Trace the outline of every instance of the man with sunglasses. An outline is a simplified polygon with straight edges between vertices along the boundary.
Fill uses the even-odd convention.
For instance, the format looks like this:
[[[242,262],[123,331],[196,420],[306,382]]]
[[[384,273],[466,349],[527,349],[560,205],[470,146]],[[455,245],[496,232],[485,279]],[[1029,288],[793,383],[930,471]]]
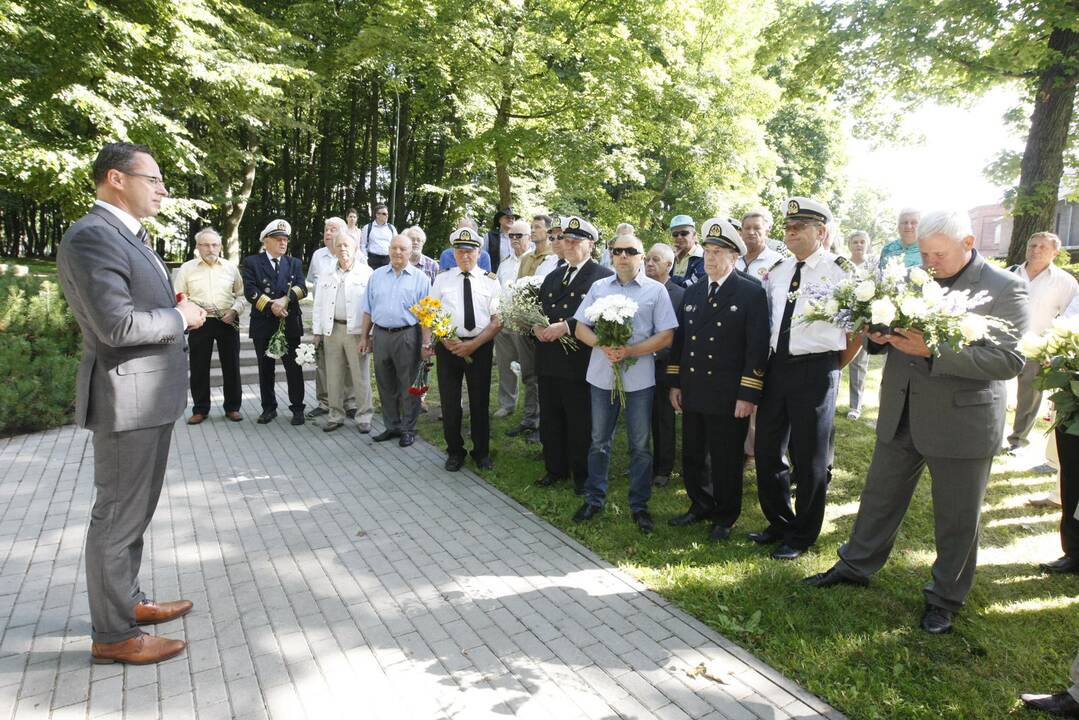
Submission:
[[[675,252],[675,259],[671,274],[673,279],[685,287],[694,283],[704,277],[703,250],[698,243],[694,220],[688,215],[680,214],[673,217],[670,223],[670,230]]]
[[[547,230],[547,235],[550,252],[536,268],[532,274],[546,278],[548,274],[564,264],[564,255],[562,242],[563,232],[563,218],[558,215],[552,215]],[[591,246],[589,242],[589,253]]]
[[[566,229],[563,235],[563,219],[556,216],[553,221],[550,237],[558,243],[556,252],[564,258],[564,263],[547,274],[540,289],[541,307],[551,324],[545,328],[533,327],[540,412],[540,437],[543,447],[545,475],[536,482],[541,487],[548,487],[572,477],[577,495],[583,494],[588,474],[588,452],[592,428],[590,390],[586,377],[591,350],[579,342],[576,349],[567,351],[559,341],[565,335],[574,336],[577,322],[574,315],[593,282],[612,275],[612,270],[602,267],[591,259],[592,243],[598,239],[598,232],[592,224],[574,215],[565,219]]]
[[[592,348],[587,374],[592,410],[592,441],[588,457],[588,479],[585,489],[585,502],[574,516],[574,522],[585,522],[596,516],[605,505],[612,440],[621,405],[612,395],[614,384],[613,363],[633,359],[632,364],[622,363],[627,432],[630,448],[630,480],[629,503],[633,519],[642,533],[649,534],[655,527],[647,508],[652,486],[652,453],[650,447],[652,407],[655,385],[654,368],[656,352],[670,345],[677,322],[671,301],[664,285],[647,277],[643,269],[644,247],[638,237],[617,236],[609,246],[616,275],[598,281],[592,285],[574,316],[577,321],[575,335],[580,342]],[[600,346],[587,317],[587,310],[598,299],[612,295],[623,295],[636,302],[638,308],[632,320],[632,334],[627,345],[620,347]],[[567,224],[566,232],[573,230],[574,222],[572,218]]]
[[[810,198],[792,197],[786,205],[785,241],[793,256],[784,260],[767,274],[764,284],[770,302],[772,351],[764,380],[764,391],[757,412],[755,449],[759,500],[769,526],[748,536],[757,544],[777,546],[771,554],[772,559],[794,560],[814,544],[821,530],[830,475],[830,450],[839,370],[851,360],[861,347],[860,337],[851,335],[825,322],[802,323],[796,319],[805,311],[806,298],[791,299],[790,293],[814,285],[839,282],[854,272],[850,261],[824,250],[823,243],[832,214],[825,204]],[[797,484],[795,505],[791,503],[791,483]],[[789,448],[793,471],[785,460]]]

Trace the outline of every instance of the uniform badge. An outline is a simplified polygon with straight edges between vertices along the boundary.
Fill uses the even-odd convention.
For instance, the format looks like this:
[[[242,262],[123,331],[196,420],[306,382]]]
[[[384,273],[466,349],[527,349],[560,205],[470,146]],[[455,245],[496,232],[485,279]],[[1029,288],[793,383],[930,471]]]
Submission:
[[[738,309],[736,305],[731,305],[730,307],[730,311],[734,312],[735,311]]]
[[[788,215],[795,214],[800,211],[800,206],[797,201],[793,199],[789,201],[787,209],[788,211]]]
[[[759,377],[763,377],[766,373],[762,370],[755,369],[752,371],[754,376]]]
[[[688,312],[693,312],[697,309],[695,305],[685,305],[685,311]]]
[[[759,268],[758,269],[758,275],[763,278],[766,274],[767,273],[767,269],[763,267]]]
[[[576,218],[572,218],[568,224],[568,229],[580,229],[580,221]]]
[[[461,231],[458,237],[458,240],[464,240],[466,241],[471,240],[471,234],[469,230],[465,229]]]
[[[276,230],[279,231],[286,231],[287,227],[286,223],[283,221],[279,221],[276,226]]]

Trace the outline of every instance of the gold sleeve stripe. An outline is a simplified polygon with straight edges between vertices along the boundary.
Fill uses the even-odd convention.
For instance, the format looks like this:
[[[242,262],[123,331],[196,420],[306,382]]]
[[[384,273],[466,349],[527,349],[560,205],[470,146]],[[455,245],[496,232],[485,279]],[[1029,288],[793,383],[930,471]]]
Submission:
[[[679,365],[675,364],[669,364],[667,367],[667,374],[676,375],[680,373],[680,369]]]
[[[756,379],[743,376],[740,384],[745,387],[753,389],[763,389],[763,381]]]
[[[268,296],[264,295],[260,295],[256,302],[255,307],[257,311],[263,311],[266,305],[272,301]]]
[[[304,289],[299,286],[292,286],[289,292],[294,294],[297,300],[302,300],[305,295]]]

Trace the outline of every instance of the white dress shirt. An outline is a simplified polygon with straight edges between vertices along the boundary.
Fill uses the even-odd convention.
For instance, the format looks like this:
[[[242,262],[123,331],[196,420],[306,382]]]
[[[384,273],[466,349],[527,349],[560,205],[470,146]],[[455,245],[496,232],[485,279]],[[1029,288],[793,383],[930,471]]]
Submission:
[[[516,256],[511,252],[509,256],[504,257],[500,262],[497,272],[498,281],[503,289],[507,289],[517,280],[522,256]]]
[[[1079,284],[1072,275],[1051,263],[1048,267],[1032,279],[1028,275],[1026,262],[1017,269],[1016,274],[1028,281],[1029,289],[1030,323],[1029,332],[1042,335],[1051,325],[1054,319],[1062,313],[1079,293]]]
[[[536,269],[533,274],[533,276],[545,277],[551,272],[555,270],[561,260],[556,254],[552,253],[541,261],[540,265]]]
[[[804,323],[799,319],[806,309],[806,298],[802,295],[796,302],[791,320],[789,350],[792,356],[843,350],[847,347],[847,337],[845,331],[823,321]],[[792,256],[767,273],[764,285],[769,301],[771,325],[771,349],[776,351],[779,333],[790,284],[796,269],[797,259]],[[828,281],[836,282],[847,277],[849,273],[837,262],[838,256],[821,247],[807,258],[801,270],[799,290]],[[850,262],[843,259],[843,264],[849,268]]]
[[[382,255],[388,255],[389,249],[389,245],[393,236],[393,232],[389,223],[383,224],[374,222],[364,226],[361,232],[363,236],[362,249],[365,255],[371,254]]]
[[[355,259],[350,271],[344,272],[337,265],[325,269],[319,279],[318,288],[315,294],[312,322],[312,333],[320,335],[332,335],[335,326],[334,319],[340,316],[340,309],[336,306],[341,296],[339,291],[342,285],[347,309],[345,313],[346,324],[345,329],[348,334],[360,334],[363,315],[363,304],[368,282],[373,272],[367,264]]]
[[[781,260],[785,257],[766,245],[759,255],[751,261],[747,263],[744,257],[740,258],[736,261],[735,268],[744,272],[762,282],[767,272]]]
[[[493,317],[497,316],[501,287],[497,279],[476,266],[469,272],[475,320],[475,329],[469,330],[464,329],[463,280],[465,273],[459,268],[453,268],[439,274],[431,288],[431,296],[441,300],[443,309],[450,313],[458,337],[464,339],[477,336],[489,325]]]

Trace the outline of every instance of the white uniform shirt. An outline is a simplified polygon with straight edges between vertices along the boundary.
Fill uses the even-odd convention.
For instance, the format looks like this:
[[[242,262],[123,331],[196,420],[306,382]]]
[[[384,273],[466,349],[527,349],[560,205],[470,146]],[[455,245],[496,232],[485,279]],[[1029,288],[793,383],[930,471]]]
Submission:
[[[363,303],[369,279],[373,272],[369,266],[356,259],[350,271],[346,273],[341,271],[336,265],[325,269],[319,280],[318,288],[315,294],[312,322],[312,334],[331,335],[335,328],[334,318],[339,314],[336,307],[339,299],[339,286],[344,283],[344,298],[347,304],[345,331],[349,334],[360,334],[363,315]]]
[[[464,339],[477,336],[490,324],[492,317],[497,315],[501,287],[497,279],[476,266],[469,274],[471,287],[475,320],[475,328],[467,331],[464,326],[465,316],[464,311],[463,278],[465,273],[457,267],[444,271],[438,275],[431,289],[430,295],[442,302],[443,309],[450,313],[458,337]]]
[[[363,236],[363,240],[360,249],[366,255],[372,254],[381,255],[388,255],[389,249],[389,245],[393,236],[393,231],[389,223],[385,224],[378,224],[376,221],[364,226],[361,232]]]
[[[822,320],[805,324],[798,317],[805,312],[806,298],[801,296],[796,303],[791,322],[789,349],[791,356],[843,350],[847,345],[846,332]],[[792,256],[786,259],[767,274],[764,284],[770,308],[771,336],[770,340],[772,351],[776,350],[783,315],[787,300],[790,283],[796,270],[797,259]],[[837,261],[838,256],[821,247],[806,259],[801,271],[799,289],[827,281],[836,282],[850,275]],[[844,265],[850,268],[850,263],[844,259]]]
[[[745,257],[737,259],[735,267],[740,270],[763,282],[765,276],[768,272],[778,261],[782,260],[784,256],[772,249],[766,245],[759,255],[753,260],[747,264]]]
[[[1028,329],[1032,334],[1042,334],[1052,325],[1052,321],[1064,311],[1079,293],[1079,284],[1071,274],[1052,264],[1031,280],[1027,273],[1025,262],[1015,272],[1029,283],[1030,325]]]
[[[497,272],[497,277],[500,284],[503,289],[507,289],[517,280],[522,256],[516,256],[511,251],[510,255],[501,259]]]

